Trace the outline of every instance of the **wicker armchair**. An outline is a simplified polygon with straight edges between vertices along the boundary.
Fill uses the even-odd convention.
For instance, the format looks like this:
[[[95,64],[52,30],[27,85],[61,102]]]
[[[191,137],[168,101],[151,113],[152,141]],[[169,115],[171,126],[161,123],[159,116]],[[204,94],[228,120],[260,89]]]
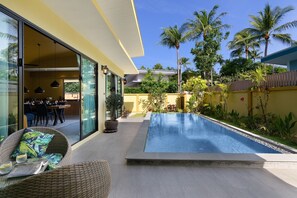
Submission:
[[[111,185],[111,178],[110,169],[107,161],[95,161],[93,162],[84,162],[82,163],[64,166],[51,171],[47,171],[43,173],[37,175],[31,176],[25,179],[1,189],[0,190],[0,197],[7,198],[15,197],[20,198],[75,198],[104,198],[108,197]]]
[[[50,143],[46,151],[46,153],[60,153],[63,155],[63,159],[59,162],[59,166],[67,165],[71,163],[71,153],[72,151],[71,146],[68,141],[66,137],[60,132],[54,129],[45,127],[31,127],[29,128],[38,131],[55,135],[53,139]],[[0,163],[3,162],[10,160],[10,156],[15,149],[19,143],[23,133],[23,129],[13,133],[4,140],[0,146]]]

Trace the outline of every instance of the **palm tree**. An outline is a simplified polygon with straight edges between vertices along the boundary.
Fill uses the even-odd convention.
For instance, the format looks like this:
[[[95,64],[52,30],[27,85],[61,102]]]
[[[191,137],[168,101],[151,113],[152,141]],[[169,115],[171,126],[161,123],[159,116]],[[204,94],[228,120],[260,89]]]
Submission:
[[[4,49],[0,52],[0,58],[6,57],[3,59],[8,59],[7,61],[11,63],[16,63],[17,57],[18,45],[17,41],[18,41],[17,31],[18,29],[18,25],[17,21],[11,18],[7,18],[3,20],[5,21],[3,22],[7,23],[11,32],[10,33],[4,32],[0,32],[0,38],[6,39],[9,43],[8,44],[8,48]]]
[[[250,32],[246,31],[241,31],[237,33],[234,36],[233,40],[228,43],[228,45],[229,49],[233,49],[233,51],[231,53],[231,57],[238,57],[245,53],[246,57],[246,59],[248,59],[251,52],[250,48],[251,48],[255,49],[260,47],[260,41],[256,40],[253,39],[253,35]]]
[[[186,36],[187,39],[193,40],[197,40],[202,37],[203,41],[205,38],[209,32],[215,29],[219,29],[220,30],[225,28],[229,28],[229,25],[225,24],[222,23],[222,17],[226,15],[228,13],[224,12],[221,13],[216,16],[216,12],[219,7],[218,5],[215,5],[209,13],[205,10],[199,11],[200,12],[195,11],[194,14],[195,18],[192,20],[190,20],[181,27],[187,31]]]
[[[250,52],[250,56],[252,60],[253,59],[255,63],[256,58],[257,59],[260,59],[261,58],[261,54],[264,52],[262,52],[257,49],[253,48]]]
[[[183,57],[182,56],[179,60],[179,65],[182,66],[187,69],[187,66],[191,64],[189,61],[189,58]],[[180,85],[182,82],[182,72],[180,68]]]
[[[197,40],[201,38],[202,36],[202,40],[205,41],[207,36],[208,35],[213,32],[219,32],[223,29],[229,28],[230,26],[222,23],[222,17],[226,15],[228,13],[224,12],[223,12],[217,15],[217,9],[220,7],[216,4],[209,13],[205,10],[199,11],[200,12],[195,11],[194,13],[194,17],[196,17],[192,20],[190,20],[183,25],[182,28],[186,30],[186,34],[185,37],[190,40]],[[210,69],[211,73],[211,79],[212,79],[212,74],[212,68]],[[212,85],[212,80],[211,83]]]
[[[176,25],[172,27],[170,26],[167,28],[163,28],[163,31],[160,36],[161,36],[161,44],[170,48],[175,48],[176,50],[177,62],[178,80],[178,90],[179,94],[181,92],[180,75],[179,55],[179,51],[180,45],[181,43],[185,42],[185,37],[183,33],[183,29],[177,27],[177,25]]]
[[[292,39],[290,34],[288,34],[280,33],[290,28],[294,28],[297,27],[297,20],[280,25],[281,20],[282,20],[287,13],[293,10],[294,10],[294,8],[290,6],[283,8],[278,7],[278,6],[273,9],[271,9],[270,5],[266,4],[264,11],[260,11],[258,16],[251,15],[250,18],[251,16],[252,21],[250,22],[252,27],[244,29],[244,31],[248,31],[252,34],[254,39],[265,39],[265,47],[264,56],[267,56],[268,45],[271,37],[284,43],[291,44],[295,43],[296,42]]]

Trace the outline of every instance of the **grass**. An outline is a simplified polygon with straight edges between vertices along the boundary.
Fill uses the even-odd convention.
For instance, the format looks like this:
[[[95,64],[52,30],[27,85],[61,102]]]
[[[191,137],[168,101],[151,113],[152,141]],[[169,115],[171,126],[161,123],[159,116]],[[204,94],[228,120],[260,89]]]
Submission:
[[[291,147],[297,149],[297,143],[293,142],[289,140],[287,140],[277,136],[266,135],[257,131],[250,131],[253,133],[259,135],[268,139],[270,139],[276,142],[279,142],[280,143]]]
[[[263,133],[256,130],[252,130],[247,128],[243,128],[242,126],[237,125],[230,121],[219,119],[216,118],[211,116],[207,115],[208,116],[221,121],[223,122],[231,125],[248,131],[255,134],[263,137],[274,141],[288,146],[293,148],[297,149],[297,143],[290,140],[284,139],[280,137],[276,136],[275,136],[264,134]]]

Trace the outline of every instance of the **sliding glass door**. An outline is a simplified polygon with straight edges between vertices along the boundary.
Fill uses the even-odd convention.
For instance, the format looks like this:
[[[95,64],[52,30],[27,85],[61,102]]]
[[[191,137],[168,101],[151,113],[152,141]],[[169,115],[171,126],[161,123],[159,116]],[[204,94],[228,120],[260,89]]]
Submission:
[[[17,60],[19,56],[18,31],[18,21],[12,18],[5,14],[0,11],[0,110],[0,143],[2,139],[18,129],[18,91],[18,81],[19,81]]]
[[[75,128],[75,135],[73,130],[70,130],[69,137],[75,136],[75,141],[70,143],[78,141],[98,130],[98,84],[97,63],[83,55],[77,50],[56,38],[50,35],[45,31],[40,29],[33,24],[0,5],[0,142],[6,137],[18,129],[23,128],[24,112],[24,87],[27,91],[25,96],[28,100],[35,99],[51,98],[54,94],[56,100],[65,98],[66,95],[61,88],[59,93],[56,89],[49,87],[45,94],[37,97],[34,92],[35,85],[31,78],[33,76],[40,78],[53,77],[56,79],[65,79],[65,75],[69,78],[68,82],[76,83],[75,97],[71,89],[71,98],[66,98],[73,101],[67,110],[71,111],[71,115],[75,116],[77,125],[71,124],[69,126]],[[36,54],[36,50],[31,50],[29,41],[34,41],[34,46],[41,42],[54,43],[56,42],[45,42],[48,40],[59,41],[60,45],[69,53],[62,58],[56,58],[56,48],[47,47],[47,55],[43,60],[44,65],[51,65],[46,63],[46,58],[48,58],[50,64],[54,62],[50,60],[55,60],[55,68],[62,65],[61,68],[64,68],[63,64],[67,63],[67,71],[69,71],[69,68],[76,67],[73,71],[63,74],[63,76],[57,76],[44,74],[43,76],[39,75],[34,75],[34,69],[42,66],[35,64],[38,58],[39,63],[40,53],[37,59],[33,57],[34,53]],[[55,58],[51,58],[48,55],[51,49]],[[44,80],[44,85],[49,86],[48,82]],[[67,120],[65,119],[63,123],[66,129],[68,125],[64,124]],[[71,58],[68,63],[65,57]],[[59,60],[63,60],[61,65],[59,65]],[[63,85],[67,84],[67,78]],[[81,117],[78,122],[78,115]],[[54,72],[61,74],[61,69],[60,72]],[[71,108],[75,108],[72,112]],[[46,46],[44,43],[41,46]],[[78,71],[78,66],[81,69]],[[80,136],[78,139],[76,136]]]
[[[83,138],[87,136],[91,133],[97,131],[98,127],[97,110],[97,64],[89,59],[82,56],[81,61],[81,123],[82,125],[81,138]]]

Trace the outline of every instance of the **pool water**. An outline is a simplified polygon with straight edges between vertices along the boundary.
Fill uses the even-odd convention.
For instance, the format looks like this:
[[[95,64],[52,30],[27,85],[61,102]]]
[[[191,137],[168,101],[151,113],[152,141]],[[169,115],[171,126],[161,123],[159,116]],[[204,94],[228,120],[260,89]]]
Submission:
[[[195,114],[188,114],[178,113],[174,114],[169,113],[165,114],[152,114],[145,147],[145,152],[170,152],[177,153],[175,152],[188,153],[281,153],[277,151],[231,130],[208,120]]]

